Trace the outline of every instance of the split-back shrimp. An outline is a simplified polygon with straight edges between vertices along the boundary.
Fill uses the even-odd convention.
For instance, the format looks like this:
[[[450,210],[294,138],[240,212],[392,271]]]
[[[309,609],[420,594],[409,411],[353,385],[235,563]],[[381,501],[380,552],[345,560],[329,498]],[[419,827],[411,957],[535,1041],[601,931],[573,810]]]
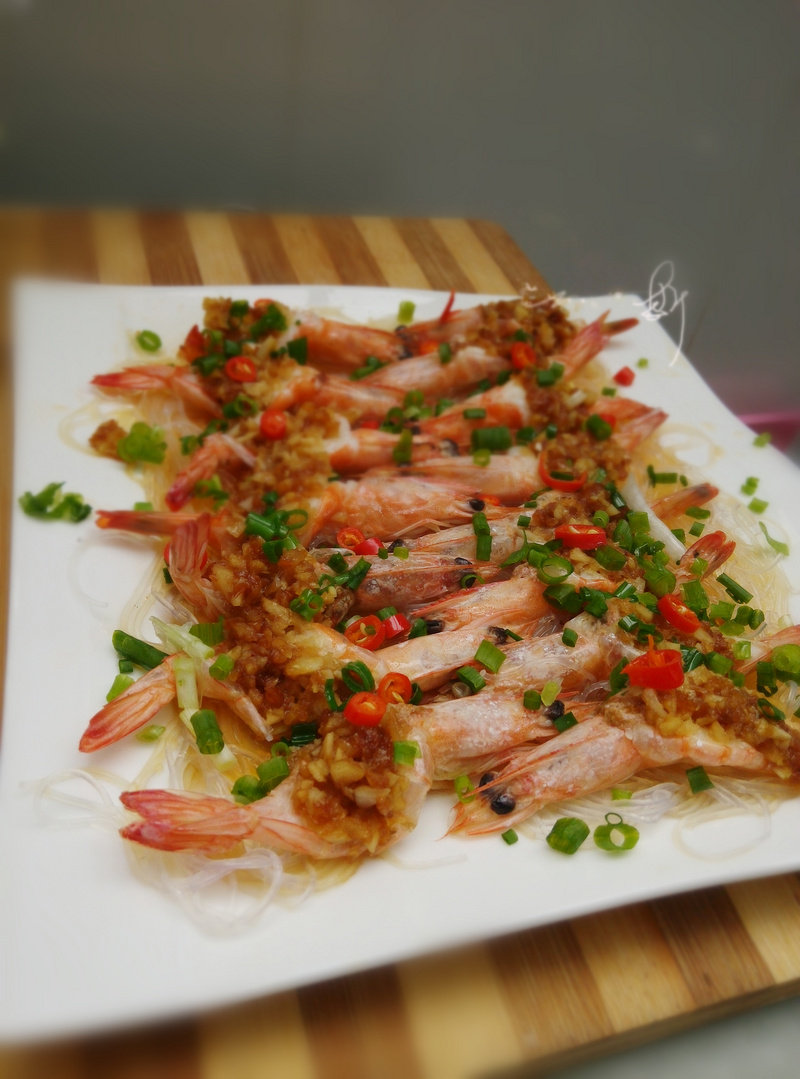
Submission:
[[[155,392],[177,396],[193,409],[204,416],[219,417],[222,413],[219,403],[208,394],[198,376],[187,366],[167,364],[152,364],[124,368],[123,370],[94,376],[91,383],[107,392],[129,396]]]
[[[212,477],[222,464],[239,464],[252,468],[256,460],[252,452],[243,445],[226,434],[215,432],[207,437],[191,456],[186,466],[180,471],[166,494],[165,499],[168,509],[179,510],[192,498],[194,490],[198,482]]]
[[[246,839],[280,851],[306,855],[316,859],[351,858],[378,854],[413,830],[431,784],[431,765],[423,734],[400,716],[378,728],[353,728],[334,717],[319,742],[295,751],[290,758],[290,775],[266,797],[249,805],[238,805],[228,799],[161,790],[131,791],[122,795],[123,804],[142,818],[121,831],[124,837],[161,850],[197,850],[209,853],[226,853]],[[415,739],[420,751],[411,764],[393,764],[393,738]]]

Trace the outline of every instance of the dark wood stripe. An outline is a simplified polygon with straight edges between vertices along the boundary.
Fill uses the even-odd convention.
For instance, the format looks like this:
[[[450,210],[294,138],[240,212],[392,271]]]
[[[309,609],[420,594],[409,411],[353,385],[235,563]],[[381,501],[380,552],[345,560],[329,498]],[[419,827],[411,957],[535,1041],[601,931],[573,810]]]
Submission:
[[[539,1046],[539,1053],[580,1044],[588,1039],[606,1037],[614,1031],[591,973],[569,924],[565,923],[490,942],[489,947],[502,986],[507,1007],[521,1044],[528,1047]]]
[[[386,280],[378,264],[351,218],[347,217],[332,216],[319,218],[315,222],[317,231],[344,285],[386,286]]]
[[[229,218],[235,238],[252,282],[258,284],[297,284],[298,279],[284,248],[272,218],[266,215],[244,215],[230,214]]]
[[[473,284],[460,267],[458,261],[428,220],[415,218],[395,219],[396,227],[434,290],[469,292],[475,292]]]
[[[490,221],[470,219],[469,224],[488,251],[518,292],[526,286],[532,286],[547,292],[552,292],[552,288],[504,229],[496,223]]]
[[[652,905],[657,920],[687,984],[698,1005],[707,1005],[757,991],[774,984],[771,973],[744,927],[727,893],[721,888],[656,901]]]
[[[173,285],[193,285],[202,283],[202,277],[197,263],[184,217],[177,213],[150,211],[139,214],[139,223],[152,282],[154,286]]]
[[[86,1043],[81,1079],[159,1079],[202,1079],[202,1070],[198,1048],[195,1023],[186,1021],[143,1030],[128,1031],[95,1038]]]
[[[372,1079],[377,1075],[389,1079],[411,1079],[422,1074],[420,1063],[415,1054],[407,1025],[403,999],[394,968],[383,968],[297,990],[298,1001],[318,1074],[326,1079]]]
[[[74,210],[49,210],[42,217],[42,250],[44,261],[44,272],[57,277],[84,282],[97,281],[98,273],[90,215],[86,212]]]

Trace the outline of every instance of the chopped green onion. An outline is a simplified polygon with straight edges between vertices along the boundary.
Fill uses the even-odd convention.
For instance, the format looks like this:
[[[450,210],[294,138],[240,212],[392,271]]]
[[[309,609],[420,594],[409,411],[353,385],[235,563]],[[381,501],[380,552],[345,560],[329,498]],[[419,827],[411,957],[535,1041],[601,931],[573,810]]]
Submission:
[[[37,494],[26,492],[19,497],[18,503],[25,514],[38,519],[63,520],[78,523],[86,518],[91,512],[91,507],[84,502],[83,496],[73,492],[60,493],[63,483],[50,483]]]
[[[466,684],[472,693],[476,693],[486,685],[485,679],[473,667],[466,666],[459,668],[456,672],[456,676],[462,683]]]
[[[476,466],[485,468],[489,465],[491,458],[491,451],[486,448],[482,448],[473,452],[472,457],[473,462]]]
[[[307,362],[308,350],[308,341],[306,336],[290,339],[287,345],[287,352],[290,357],[295,360],[298,364],[303,365]]]
[[[594,832],[594,842],[601,849],[612,852],[632,849],[637,843],[639,839],[639,831],[634,826],[626,824],[618,813],[606,813],[605,818],[606,823],[597,827]]]
[[[511,432],[507,426],[494,426],[474,429],[471,434],[471,448],[473,452],[483,449],[495,452],[508,450],[512,444]]]
[[[418,742],[414,741],[395,741],[393,744],[393,761],[397,764],[407,766],[413,765],[416,758],[422,753]]]
[[[152,427],[141,421],[137,421],[132,426],[129,433],[120,440],[117,445],[117,453],[122,460],[128,463],[139,461],[158,464],[163,463],[166,450],[166,443],[161,429],[157,427]]]
[[[485,408],[474,407],[476,408],[467,408],[462,411],[462,416],[466,419],[485,419],[487,413]]]
[[[346,687],[354,693],[364,691],[374,691],[375,687],[374,677],[368,667],[362,661],[355,661],[344,666],[339,674]]]
[[[397,443],[392,450],[392,457],[395,463],[399,465],[406,465],[411,463],[413,450],[413,438],[411,430],[407,428],[403,430]]]
[[[413,321],[415,310],[415,303],[409,300],[405,300],[400,302],[398,310],[398,321],[400,325],[407,325]]]
[[[750,641],[742,640],[733,643],[733,653],[734,657],[737,661],[748,660],[751,656],[751,645]]]
[[[647,473],[650,481],[650,485],[653,486],[660,484],[669,484],[678,482],[678,472],[655,472],[652,465],[647,465]]]
[[[506,658],[505,654],[491,642],[487,640],[483,640],[478,647],[474,656],[475,661],[493,673],[497,673],[500,669]]]
[[[546,369],[540,369],[536,371],[537,384],[541,387],[548,387],[553,385],[563,376],[564,370],[564,365],[554,362]]]
[[[686,771],[686,777],[690,788],[693,794],[701,793],[701,792],[712,788],[714,785],[705,770],[702,766],[696,766]]]
[[[313,722],[302,722],[292,725],[290,737],[287,743],[292,747],[299,747],[313,742],[318,736],[318,731],[317,724]]]
[[[633,792],[631,790],[620,788],[612,788],[611,793],[612,800],[631,800]]]
[[[243,775],[236,780],[231,789],[231,793],[237,803],[242,804],[249,804],[264,797],[265,793],[257,776],[253,775]]]
[[[136,735],[137,739],[143,742],[150,742],[157,741],[164,733],[166,729],[165,726],[158,724],[149,724],[139,730]]]
[[[268,760],[263,762],[257,766],[256,771],[263,788],[268,792],[278,786],[280,782],[289,775],[288,761],[284,755],[274,755]]]
[[[763,522],[759,522],[759,525],[770,547],[778,553],[788,557],[789,553],[789,548],[786,543],[776,540],[770,536],[766,527]]]
[[[224,635],[224,623],[221,615],[215,623],[200,623],[190,626],[189,632],[206,644],[212,646],[222,642]]]
[[[360,380],[367,377],[386,365],[373,355],[369,355],[365,359],[364,365],[351,372],[349,376],[350,380]]]
[[[599,441],[607,440],[611,435],[613,430],[612,425],[605,420],[598,414],[591,414],[585,422],[585,427],[594,438]]]
[[[428,630],[426,621],[422,618],[417,618],[412,620],[411,627],[408,633],[408,639],[412,639],[418,637],[428,635]]]
[[[796,681],[800,681],[800,645],[790,643],[778,646],[772,650],[770,660],[779,677]]]
[[[644,357],[637,360],[637,367],[644,369],[648,367],[649,363],[648,359]]]
[[[577,851],[589,835],[590,829],[585,822],[577,818],[558,818],[545,840],[551,848],[562,853],[571,855]]]
[[[232,671],[234,666],[234,661],[232,657],[225,653],[220,653],[210,667],[209,672],[211,676],[218,680],[222,680],[228,677]]]
[[[704,660],[706,667],[714,673],[725,676],[731,671],[733,664],[732,659],[714,651],[705,654]]]
[[[508,829],[501,833],[501,837],[507,845],[514,845],[518,840],[518,835],[514,829]]]
[[[563,644],[568,647],[574,647],[577,642],[578,638],[577,632],[570,628],[564,628],[561,639]]]
[[[452,351],[450,345],[446,342],[444,342],[439,344],[437,349],[440,361],[443,366],[450,363],[452,359]]]
[[[601,391],[601,394],[608,397],[615,397],[617,394],[617,388],[609,386],[604,386]]]
[[[709,601],[707,594],[698,580],[691,580],[681,585],[681,590],[684,601],[689,608],[697,613],[703,611],[708,607]]]
[[[623,668],[628,664],[627,658],[622,658],[611,671],[608,678],[609,686],[609,697],[613,696],[625,689],[628,685],[629,681],[629,676],[623,672]]]
[[[738,603],[747,603],[753,598],[752,594],[727,575],[723,573],[717,577],[718,582],[722,585],[734,601]]]
[[[224,740],[214,712],[209,709],[202,709],[195,712],[190,718],[190,722],[196,736],[198,749],[201,754],[212,755],[222,752],[224,748]]]
[[[109,690],[106,696],[106,701],[109,702],[115,699],[119,696],[128,688],[133,684],[134,680],[129,674],[118,673],[115,677]]]
[[[473,801],[475,796],[473,792],[475,788],[473,784],[467,775],[460,775],[454,779],[454,786],[455,792],[460,802],[465,803]]]
[[[602,545],[591,552],[595,559],[603,568],[614,571],[622,569],[625,565],[626,561],[626,556],[620,551],[609,545]]]
[[[538,710],[542,705],[542,699],[540,694],[536,689],[525,690],[523,697],[523,706],[529,710]]]
[[[757,447],[762,447],[768,444],[771,440],[771,434],[768,432],[762,432],[753,439],[753,445]]]
[[[574,714],[571,712],[565,712],[561,715],[553,719],[553,725],[558,732],[561,733],[578,724],[578,721]]]
[[[543,685],[541,692],[541,702],[545,707],[549,707],[557,698],[561,690],[561,685],[560,681],[548,681]]]
[[[265,313],[251,325],[249,332],[249,338],[253,340],[271,333],[282,333],[288,328],[287,318],[275,303],[270,303],[266,309]]]
[[[249,312],[250,306],[248,300],[240,300],[232,301],[229,308],[229,317],[242,318]]]
[[[112,645],[121,656],[146,669],[156,668],[163,660],[167,658],[167,654],[151,645],[120,630],[115,630],[112,634]]]
[[[140,348],[148,352],[156,352],[161,348],[162,342],[158,334],[149,330],[142,330],[136,336],[136,341]]]
[[[762,694],[771,695],[777,692],[777,684],[776,671],[772,662],[766,661],[761,661],[756,664],[757,687],[758,692]]]
[[[749,496],[753,495],[757,489],[760,481],[757,477],[748,477],[744,483],[742,484],[740,489],[742,494]]]
[[[526,426],[518,429],[516,433],[515,440],[519,445],[526,445],[533,441],[536,435],[534,427]]]
[[[557,555],[549,555],[542,560],[537,569],[537,576],[544,584],[554,585],[562,582],[573,573],[574,567],[568,559]]]

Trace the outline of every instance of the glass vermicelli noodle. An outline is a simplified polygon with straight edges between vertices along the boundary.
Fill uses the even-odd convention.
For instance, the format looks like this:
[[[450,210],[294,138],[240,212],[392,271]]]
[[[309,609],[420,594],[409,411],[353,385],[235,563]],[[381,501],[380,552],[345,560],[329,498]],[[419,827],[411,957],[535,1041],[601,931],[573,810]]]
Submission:
[[[153,756],[121,793],[119,827],[137,875],[166,890],[200,923],[239,929],[274,901],[296,902],[309,891],[346,880],[366,858],[383,856],[414,867],[394,846],[413,831],[427,798],[451,799],[450,836],[544,839],[563,817],[580,817],[626,836],[671,815],[681,848],[705,856],[689,832],[724,814],[751,815],[767,827],[772,806],[796,793],[800,762],[797,726],[800,630],[790,625],[779,534],[770,541],[737,502],[719,493],[687,459],[712,460],[715,447],[683,427],[659,442],[665,412],[634,400],[628,367],[611,376],[592,361],[636,320],[576,322],[555,298],[522,298],[455,309],[452,296],[438,317],[422,323],[402,309],[396,329],[357,325],[274,302],[211,298],[174,358],[148,357],[97,377],[97,413],[84,410],[69,437],[96,419],[90,448],[143,483],[141,503],[97,511],[98,537],[125,533],[153,550],[153,563],[121,616],[113,641],[121,664],[108,701],[89,721],[80,748],[101,762],[104,749],[125,738],[150,739]]]

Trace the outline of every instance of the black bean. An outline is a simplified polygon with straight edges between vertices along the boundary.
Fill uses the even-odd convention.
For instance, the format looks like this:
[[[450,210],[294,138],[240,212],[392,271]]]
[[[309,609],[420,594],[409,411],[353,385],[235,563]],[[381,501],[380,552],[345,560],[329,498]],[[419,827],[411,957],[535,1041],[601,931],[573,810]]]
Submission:
[[[553,720],[562,716],[566,710],[563,701],[558,699],[545,709],[544,716],[549,719]]]
[[[493,797],[490,803],[490,809],[495,813],[499,815],[504,815],[513,811],[516,806],[516,800],[508,791],[502,791]]]

